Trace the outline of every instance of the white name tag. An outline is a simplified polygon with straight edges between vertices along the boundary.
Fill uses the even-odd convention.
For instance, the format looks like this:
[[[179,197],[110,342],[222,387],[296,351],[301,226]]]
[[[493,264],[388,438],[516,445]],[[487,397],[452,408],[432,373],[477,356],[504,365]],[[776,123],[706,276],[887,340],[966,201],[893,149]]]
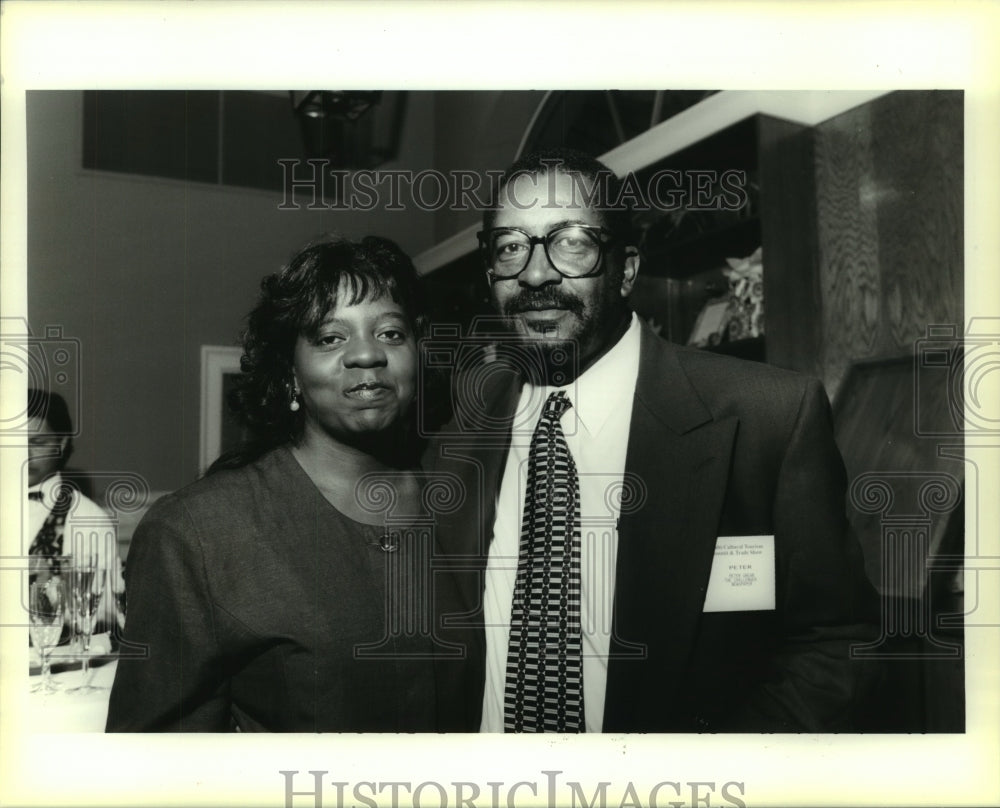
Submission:
[[[775,552],[773,535],[759,536],[732,536],[718,537],[703,610],[708,612],[771,610],[775,609]]]

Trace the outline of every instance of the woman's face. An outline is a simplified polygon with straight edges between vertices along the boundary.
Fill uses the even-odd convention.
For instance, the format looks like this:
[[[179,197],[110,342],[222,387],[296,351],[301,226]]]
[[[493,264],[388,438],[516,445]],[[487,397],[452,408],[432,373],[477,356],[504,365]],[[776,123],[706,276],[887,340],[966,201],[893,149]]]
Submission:
[[[416,338],[410,321],[399,304],[386,296],[352,305],[338,304],[327,316],[313,337],[300,335],[295,345],[293,361],[295,381],[301,394],[300,401],[305,417],[305,437],[320,433],[350,442],[351,436],[382,431],[396,423],[410,408],[415,395],[417,368]],[[349,296],[342,286],[339,296],[341,300]]]

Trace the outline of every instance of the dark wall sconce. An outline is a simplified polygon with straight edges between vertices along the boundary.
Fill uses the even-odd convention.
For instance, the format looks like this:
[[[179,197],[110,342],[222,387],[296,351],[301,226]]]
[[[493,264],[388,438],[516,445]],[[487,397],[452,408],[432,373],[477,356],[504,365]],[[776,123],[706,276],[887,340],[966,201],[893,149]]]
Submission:
[[[300,127],[305,154],[309,158],[328,159],[333,167],[344,169],[370,169],[392,159],[398,154],[405,114],[406,92],[360,91],[289,91],[290,101]]]

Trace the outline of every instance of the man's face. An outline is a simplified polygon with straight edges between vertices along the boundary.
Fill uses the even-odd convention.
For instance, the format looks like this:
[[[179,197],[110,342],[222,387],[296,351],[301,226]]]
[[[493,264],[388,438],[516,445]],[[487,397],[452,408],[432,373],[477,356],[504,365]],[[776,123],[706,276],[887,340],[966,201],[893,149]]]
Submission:
[[[603,272],[585,278],[564,278],[549,262],[542,244],[536,244],[525,269],[515,278],[492,281],[491,290],[494,305],[500,314],[509,319],[513,328],[531,337],[558,342],[575,341],[581,369],[611,345],[627,322],[628,311],[624,298],[630,293],[638,265],[638,257],[626,257],[623,265],[608,254],[603,259]],[[506,186],[501,196],[493,228],[515,227],[533,236],[544,236],[556,227],[573,224],[601,226],[603,222],[599,213],[583,204],[580,183],[587,183],[581,178],[556,171],[533,176],[522,175]]]
[[[68,437],[52,434],[47,420],[40,416],[33,416],[28,420],[29,440],[29,451],[28,482],[29,486],[37,485],[60,469],[62,465],[62,456],[68,442]]]

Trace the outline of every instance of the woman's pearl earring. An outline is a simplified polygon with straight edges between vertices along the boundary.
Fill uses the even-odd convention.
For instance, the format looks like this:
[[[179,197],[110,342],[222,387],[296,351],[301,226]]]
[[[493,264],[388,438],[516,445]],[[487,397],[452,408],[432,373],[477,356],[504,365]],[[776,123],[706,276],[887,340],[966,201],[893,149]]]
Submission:
[[[298,400],[299,394],[298,389],[295,389],[292,394],[291,400],[289,406],[290,411],[297,412],[300,408],[300,404]]]

